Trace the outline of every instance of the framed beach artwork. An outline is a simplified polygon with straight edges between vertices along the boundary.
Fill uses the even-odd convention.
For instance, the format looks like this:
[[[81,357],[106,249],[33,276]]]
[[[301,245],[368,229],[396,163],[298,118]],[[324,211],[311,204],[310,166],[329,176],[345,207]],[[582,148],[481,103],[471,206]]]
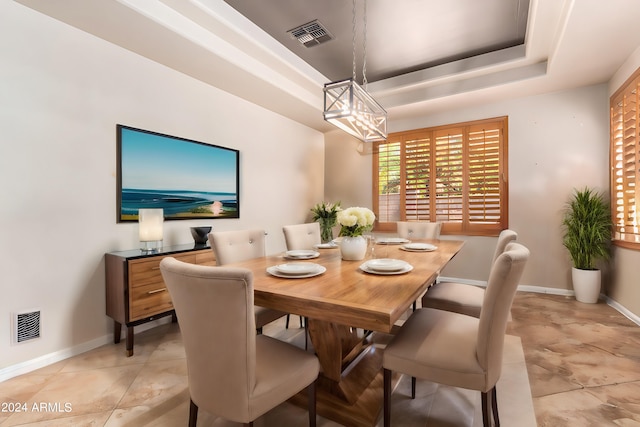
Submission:
[[[165,220],[228,218],[239,218],[240,213],[239,198],[239,151],[233,149],[117,124],[117,222],[138,221],[138,210],[142,208],[163,208]]]

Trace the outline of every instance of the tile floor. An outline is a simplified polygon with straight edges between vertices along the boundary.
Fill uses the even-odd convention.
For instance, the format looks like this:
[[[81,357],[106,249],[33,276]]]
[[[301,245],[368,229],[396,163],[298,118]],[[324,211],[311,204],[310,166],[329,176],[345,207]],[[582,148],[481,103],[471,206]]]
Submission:
[[[581,304],[570,298],[540,294],[518,293],[512,311],[513,321],[509,323],[503,375],[498,390],[503,425],[570,426],[640,426],[640,328],[615,310],[605,304]],[[186,364],[177,325],[163,325],[136,335],[135,356],[126,359],[123,344],[107,345],[25,375],[0,383],[0,403],[30,402],[26,413],[0,412],[0,426],[186,426],[188,407],[188,392],[186,388]],[[432,425],[478,426],[477,394],[428,384],[419,385],[418,395],[432,396],[432,401],[457,399],[466,405],[472,421],[442,418],[435,423],[421,415],[412,420],[404,415],[425,410],[425,404],[407,398],[406,385],[402,382],[392,404],[402,414],[396,425]],[[306,425],[306,411],[288,404],[257,421],[255,427],[275,425]],[[279,338],[303,344],[301,330],[297,328],[286,330],[278,325]],[[201,412],[198,426],[222,426],[233,425]],[[428,407],[429,417],[441,417],[438,406],[434,403]],[[326,427],[336,425],[321,419],[318,426]],[[532,398],[530,421],[519,417],[530,410]]]
[[[611,307],[603,303],[593,304],[580,303],[571,297],[526,293],[518,293],[512,309],[513,321],[509,324],[508,333],[521,337],[529,378],[537,422],[539,427],[588,426],[640,426],[640,327]]]

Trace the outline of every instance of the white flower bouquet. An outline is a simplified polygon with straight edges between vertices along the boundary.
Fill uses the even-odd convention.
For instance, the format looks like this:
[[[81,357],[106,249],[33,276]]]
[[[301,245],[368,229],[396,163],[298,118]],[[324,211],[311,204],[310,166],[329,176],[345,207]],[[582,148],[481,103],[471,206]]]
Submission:
[[[361,207],[352,207],[342,210],[337,213],[337,222],[341,225],[340,236],[353,237],[362,235],[363,233],[372,229],[375,219],[375,214],[370,209]]]

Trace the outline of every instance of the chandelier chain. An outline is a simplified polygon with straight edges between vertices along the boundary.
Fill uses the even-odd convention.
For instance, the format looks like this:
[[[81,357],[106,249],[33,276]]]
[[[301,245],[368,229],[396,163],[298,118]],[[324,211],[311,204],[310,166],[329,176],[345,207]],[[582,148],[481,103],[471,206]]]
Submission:
[[[353,58],[353,65],[352,76],[354,83],[356,80],[356,0],[352,0],[352,36]]]
[[[356,0],[352,0],[352,17],[353,33],[352,37],[353,53],[353,68],[352,73],[353,81],[356,82],[356,65],[357,51],[356,47],[357,41],[357,22],[356,18],[357,14]],[[368,1],[364,0],[364,8],[363,31],[363,57],[362,80],[363,87],[364,87],[366,91],[367,82],[366,73],[366,69],[367,31],[367,2]]]
[[[363,34],[363,68],[362,72],[363,76],[363,86],[366,90],[367,86],[366,69],[366,60],[367,54],[366,56],[367,40],[367,0],[364,0],[364,16],[363,23],[364,21]]]

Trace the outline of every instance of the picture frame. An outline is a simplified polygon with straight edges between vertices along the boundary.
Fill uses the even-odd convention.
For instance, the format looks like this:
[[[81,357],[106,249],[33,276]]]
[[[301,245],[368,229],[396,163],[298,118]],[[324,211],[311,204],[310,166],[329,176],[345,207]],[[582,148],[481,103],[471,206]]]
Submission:
[[[142,208],[163,208],[164,220],[240,218],[239,192],[240,174],[240,154],[239,150],[123,125],[117,123],[117,222],[138,221],[138,210]]]

